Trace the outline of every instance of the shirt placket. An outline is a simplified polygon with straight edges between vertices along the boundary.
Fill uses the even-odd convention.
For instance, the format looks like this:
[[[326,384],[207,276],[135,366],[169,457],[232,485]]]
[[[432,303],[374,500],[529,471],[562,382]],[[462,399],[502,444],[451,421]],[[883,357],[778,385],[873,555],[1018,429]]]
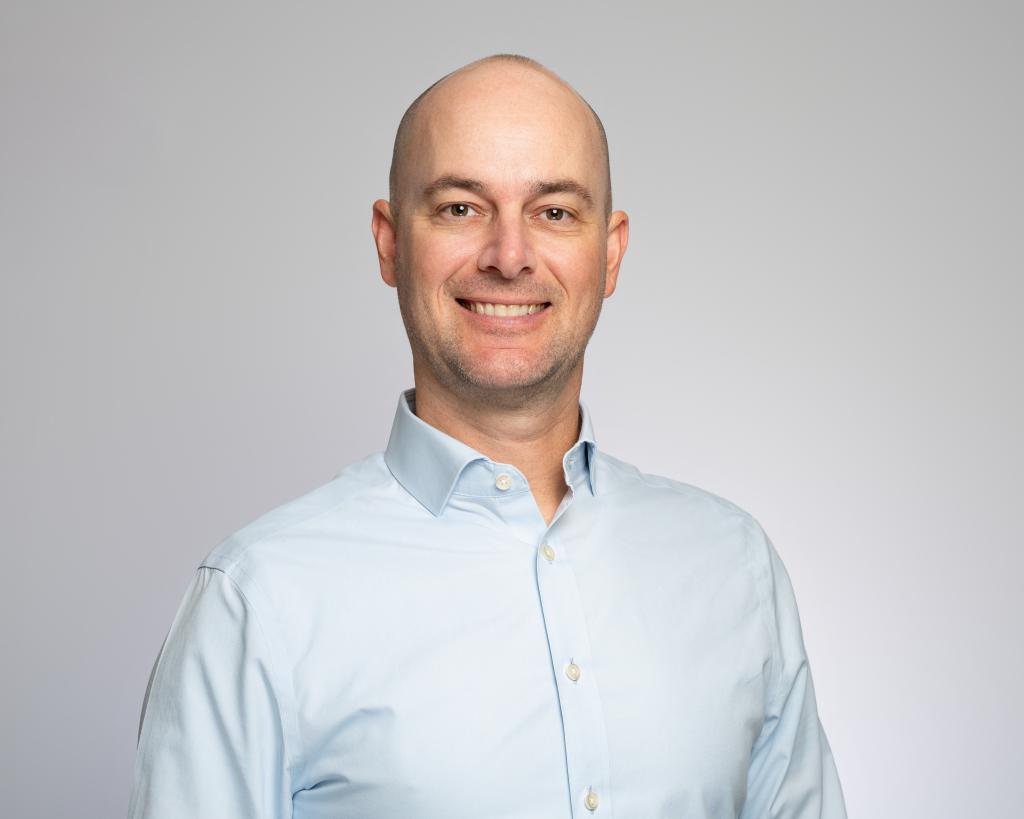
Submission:
[[[572,545],[560,539],[558,533],[567,529],[558,522],[573,512],[567,507],[556,516],[551,527],[546,531],[537,548],[537,577],[539,596],[562,720],[572,813],[573,817],[613,816],[609,769],[608,748],[604,717],[583,608],[572,560]]]

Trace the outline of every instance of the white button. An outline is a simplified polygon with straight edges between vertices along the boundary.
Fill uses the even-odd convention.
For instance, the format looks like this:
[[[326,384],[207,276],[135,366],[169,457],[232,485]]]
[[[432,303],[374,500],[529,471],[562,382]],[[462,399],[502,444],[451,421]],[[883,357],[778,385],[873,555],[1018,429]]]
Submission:
[[[541,549],[542,555],[547,561],[552,562],[555,558],[555,552],[553,548],[548,544],[544,544]]]
[[[512,487],[513,481],[510,475],[506,473],[501,473],[495,477],[495,485],[498,489],[504,491]]]
[[[579,666],[573,662],[570,662],[565,669],[565,674],[571,681],[576,682],[580,679],[581,674],[581,670]]]
[[[598,804],[598,796],[593,790],[589,790],[584,798],[584,804],[587,809],[592,812],[596,811]]]
[[[574,458],[570,458],[567,463],[567,465],[571,470],[575,465],[575,460]]]

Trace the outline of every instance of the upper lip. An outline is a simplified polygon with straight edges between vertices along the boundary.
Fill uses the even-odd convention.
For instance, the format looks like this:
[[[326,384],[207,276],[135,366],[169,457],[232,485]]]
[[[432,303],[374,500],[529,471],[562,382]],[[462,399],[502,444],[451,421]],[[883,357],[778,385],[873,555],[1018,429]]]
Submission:
[[[519,299],[510,299],[503,297],[491,298],[493,297],[479,297],[461,296],[456,299],[462,301],[496,304],[513,305],[545,304],[550,303],[544,299],[527,300]]]

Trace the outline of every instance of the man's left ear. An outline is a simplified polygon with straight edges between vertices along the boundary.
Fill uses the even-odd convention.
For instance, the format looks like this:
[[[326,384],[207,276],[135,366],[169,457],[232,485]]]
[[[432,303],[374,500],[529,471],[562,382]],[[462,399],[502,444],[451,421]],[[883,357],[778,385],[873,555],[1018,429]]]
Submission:
[[[620,265],[628,243],[629,225],[628,215],[623,211],[615,211],[609,216],[607,238],[607,255],[606,278],[604,297],[609,297],[615,290]]]

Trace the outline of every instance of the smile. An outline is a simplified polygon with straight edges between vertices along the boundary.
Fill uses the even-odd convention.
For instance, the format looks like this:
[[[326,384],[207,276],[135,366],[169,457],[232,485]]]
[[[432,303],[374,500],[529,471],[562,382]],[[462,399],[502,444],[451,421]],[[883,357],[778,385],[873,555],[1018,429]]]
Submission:
[[[550,306],[549,302],[529,304],[505,304],[481,302],[457,299],[458,303],[466,309],[479,314],[486,315],[514,317],[534,314],[543,310]]]

